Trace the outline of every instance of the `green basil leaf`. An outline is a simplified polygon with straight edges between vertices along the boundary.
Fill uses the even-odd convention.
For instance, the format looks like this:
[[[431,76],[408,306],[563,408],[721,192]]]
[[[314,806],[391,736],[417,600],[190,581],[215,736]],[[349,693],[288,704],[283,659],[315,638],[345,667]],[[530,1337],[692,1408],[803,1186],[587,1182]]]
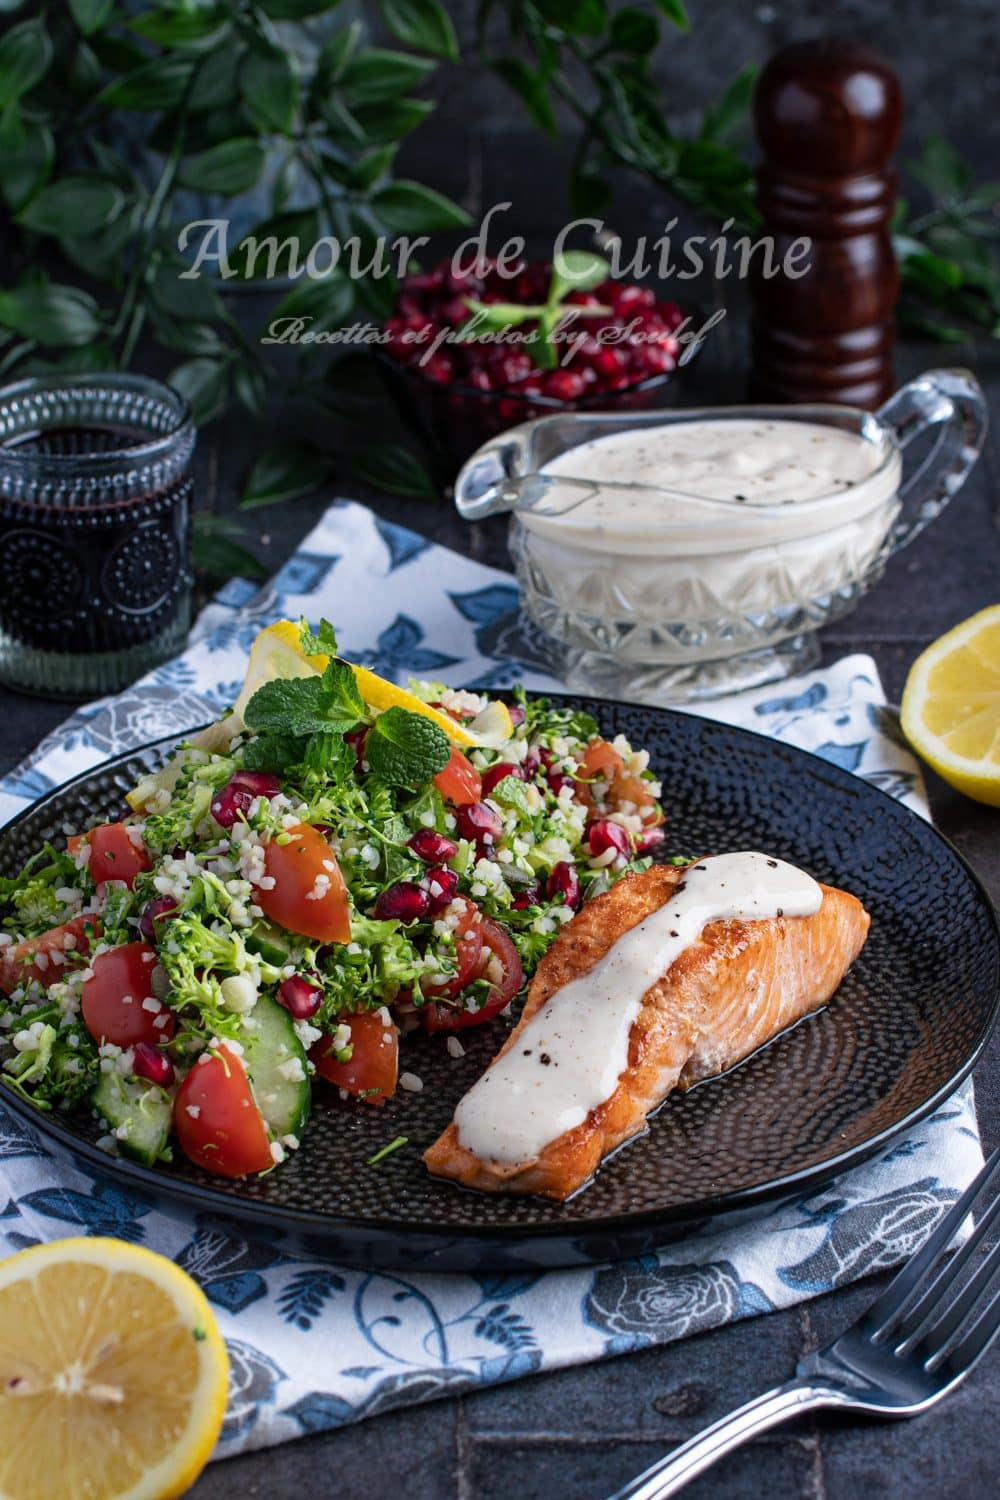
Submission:
[[[669,20],[682,31],[687,31],[691,28],[685,7],[682,0],[654,0],[655,5],[663,14]]]
[[[281,20],[296,20],[320,14],[335,8],[340,0],[259,0],[261,11],[272,19]]]
[[[429,719],[398,707],[391,707],[376,718],[366,741],[365,757],[373,773],[390,785],[415,786],[430,779],[445,767],[450,757],[451,743],[444,731]]]
[[[740,71],[716,101],[705,112],[701,128],[702,139],[726,141],[748,124],[750,110],[759,70],[752,63]]]
[[[644,56],[656,48],[660,35],[659,28],[654,18],[642,10],[629,6],[616,13],[612,18],[608,41],[611,49],[635,56]]]
[[[29,121],[22,121],[15,106],[10,106],[0,121],[0,190],[11,212],[17,214],[49,178],[55,157],[54,141],[49,127]]]
[[[200,357],[188,361],[175,368],[168,377],[168,383],[187,399],[191,407],[195,422],[200,425],[208,422],[217,414],[225,403],[229,383],[227,362],[223,360],[204,357]]]
[[[47,71],[53,56],[52,44],[44,23],[39,19],[32,19],[13,26],[0,39],[0,110],[5,108],[31,90]]]
[[[361,144],[371,146],[398,141],[404,136],[417,128],[436,107],[432,100],[413,98],[399,98],[374,104],[360,105],[353,111],[353,118],[362,135]]]
[[[418,233],[463,227],[471,222],[470,215],[461,207],[439,193],[414,181],[403,179],[390,182],[372,192],[370,201],[373,209],[383,223],[391,230],[403,233]]]
[[[309,324],[308,333],[315,333],[340,327],[348,317],[355,303],[355,290],[352,281],[344,274],[335,271],[330,276],[315,280],[304,280],[285,296],[273,314],[274,322],[286,318],[305,318]]]
[[[66,175],[41,190],[21,212],[19,222],[25,227],[36,232],[60,237],[95,234],[106,228],[116,220],[125,206],[125,196],[115,182],[95,174],[91,176]]]
[[[484,303],[469,297],[466,301],[470,315],[470,323],[462,325],[460,332],[466,337],[474,338],[480,334],[520,325],[537,319],[542,309],[540,305],[518,304],[500,302]]]
[[[410,450],[399,445],[387,444],[353,456],[350,465],[355,476],[379,490],[394,494],[429,500],[440,499],[440,491],[420,462]]]
[[[193,546],[193,556],[196,567],[210,576],[223,578],[242,577],[256,581],[267,577],[267,571],[261,561],[234,539],[232,524],[219,517],[198,514],[195,519]]]
[[[925,141],[918,159],[909,164],[909,170],[917,177],[938,197],[946,199],[961,194],[971,180],[971,171],[955,147],[941,136],[933,135]]]
[[[263,146],[253,137],[238,137],[222,143],[185,160],[179,174],[179,180],[184,186],[202,192],[232,196],[246,192],[255,185],[263,168],[266,153]]]
[[[216,46],[222,43],[229,24],[229,15],[227,6],[201,4],[191,8],[162,9],[128,20],[129,29],[161,46],[182,48]]]
[[[192,279],[182,279],[181,272],[185,269],[183,261],[170,259],[158,267],[150,287],[150,299],[160,311],[182,321],[224,321],[227,316],[223,302],[208,277],[202,276]]]
[[[187,100],[189,109],[194,113],[225,109],[235,104],[238,96],[240,69],[246,53],[242,46],[231,44],[213,51],[198,62]]]
[[[379,8],[386,26],[406,46],[454,61],[459,58],[458,45],[454,26],[446,10],[437,0],[379,0]]]
[[[69,9],[78,27],[84,34],[88,35],[97,30],[104,24],[113,8],[114,0],[69,0]]]
[[[588,291],[608,280],[611,274],[611,268],[607,260],[593,252],[585,250],[566,250],[557,255],[554,260],[548,298],[550,304],[558,302],[568,293],[574,291]]]
[[[270,505],[289,502],[314,492],[330,478],[333,466],[330,456],[305,443],[289,441],[269,447],[256,460],[247,482],[241,504],[243,509],[255,509]]]
[[[518,96],[526,108],[530,117],[541,130],[554,137],[558,132],[555,115],[544,78],[518,57],[499,58],[493,62],[494,71]]]
[[[182,101],[195,65],[191,59],[180,56],[165,55],[144,63],[111,82],[103,89],[94,102],[114,108],[133,109],[149,112],[172,109]]]
[[[254,49],[245,60],[241,74],[241,86],[244,99],[251,116],[262,129],[284,134],[290,131],[295,117],[298,100],[298,81],[287,54],[277,47]]]
[[[340,86],[349,107],[391,100],[406,93],[425,79],[435,66],[433,61],[390,50],[371,48],[353,57],[341,73]]]
[[[25,283],[13,290],[0,293],[0,324],[35,340],[41,345],[74,346],[88,344],[99,335],[101,326],[97,303],[90,295],[74,287],[41,281]]]

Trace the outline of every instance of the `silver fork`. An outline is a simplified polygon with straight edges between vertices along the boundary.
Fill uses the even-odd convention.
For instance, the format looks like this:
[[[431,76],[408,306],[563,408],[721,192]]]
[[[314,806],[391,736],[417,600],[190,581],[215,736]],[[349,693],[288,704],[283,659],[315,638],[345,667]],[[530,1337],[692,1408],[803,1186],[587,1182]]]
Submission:
[[[835,1408],[887,1418],[909,1417],[923,1412],[951,1391],[979,1360],[1000,1328],[1000,1288],[991,1288],[1000,1268],[1000,1243],[993,1245],[977,1265],[972,1265],[1000,1215],[1000,1194],[987,1206],[970,1238],[947,1260],[940,1263],[977,1200],[1000,1181],[1000,1148],[922,1246],[862,1318],[834,1342],[800,1360],[794,1380],[764,1394],[713,1424],[625,1485],[610,1500],[664,1500],[728,1452],[755,1435],[813,1408]]]

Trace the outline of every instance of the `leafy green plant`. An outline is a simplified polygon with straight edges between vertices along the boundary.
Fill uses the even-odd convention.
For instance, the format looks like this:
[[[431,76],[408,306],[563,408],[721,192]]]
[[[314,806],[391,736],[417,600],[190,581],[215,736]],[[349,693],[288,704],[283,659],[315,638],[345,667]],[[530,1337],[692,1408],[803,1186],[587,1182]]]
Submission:
[[[978,330],[1000,338],[1000,262],[997,255],[1000,233],[1000,183],[975,183],[970,167],[946,140],[935,136],[926,141],[919,156],[907,165],[910,174],[922,185],[930,200],[926,207],[912,214],[906,201],[899,202],[895,224],[894,243],[902,275],[901,319],[908,328],[945,341],[962,341]]]
[[[556,368],[560,354],[555,336],[567,314],[584,315],[609,315],[612,309],[600,306],[588,310],[568,306],[565,300],[569,293],[589,291],[607,280],[611,272],[610,263],[590,251],[565,251],[555,259],[546,301],[540,304],[495,302],[481,303],[474,299],[467,299],[470,318],[460,331],[460,335],[471,339],[500,330],[532,323],[536,325],[535,336],[524,346],[541,368]]]
[[[676,134],[670,124],[660,86],[652,76],[650,62],[663,38],[663,24],[685,32],[689,24],[682,0],[657,0],[614,8],[605,0],[480,0],[479,41],[491,68],[516,92],[539,129],[556,136],[559,105],[581,126],[571,176],[571,206],[577,215],[602,215],[611,201],[608,168],[624,164],[677,197],[723,220],[752,223],[757,215],[752,200],[752,170],[732,145],[734,134],[743,126],[756,70],[745,68],[704,114],[696,137],[689,139]],[[514,51],[498,51],[493,35],[499,12],[503,12]]]
[[[379,239],[465,225],[465,211],[425,185],[392,175],[396,148],[434,109],[421,91],[441,61],[458,57],[454,28],[440,0],[374,0],[369,9],[401,46],[373,46],[359,21],[341,22],[336,0],[162,0],[155,6],[116,7],[111,0],[73,0],[12,23],[0,38],[0,196],[10,221],[0,302],[0,377],[49,371],[126,367],[154,342],[177,360],[168,377],[188,398],[201,424],[235,401],[259,418],[274,399],[269,363],[232,291],[264,270],[282,272],[289,236],[307,249],[325,237],[359,246],[360,275],[337,267],[295,282],[266,318],[308,316],[311,329],[337,328],[359,307],[371,317],[386,313],[395,293],[395,276],[375,274],[371,254]],[[231,252],[233,277],[185,279],[178,230],[200,216],[246,215],[250,204],[259,206],[247,236],[279,247],[277,259]],[[251,506],[287,500],[320,484],[330,468],[327,457],[300,444],[264,453],[253,469],[246,498]],[[202,537],[217,566],[232,538],[218,525]],[[299,375],[312,375],[330,352],[314,345],[304,356]],[[3,11],[18,11],[18,0],[4,0]]]

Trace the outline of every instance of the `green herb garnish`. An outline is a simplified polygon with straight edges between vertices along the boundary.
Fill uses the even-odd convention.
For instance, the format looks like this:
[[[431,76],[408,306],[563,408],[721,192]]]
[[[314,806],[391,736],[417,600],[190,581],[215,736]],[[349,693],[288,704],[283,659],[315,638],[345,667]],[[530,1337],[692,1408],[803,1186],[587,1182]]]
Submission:
[[[431,779],[446,766],[451,755],[451,743],[442,729],[428,718],[398,707],[391,707],[376,719],[366,742],[365,757],[373,773],[389,785],[400,786],[414,786]]]
[[[377,1164],[402,1147],[408,1144],[408,1137],[404,1136],[397,1136],[396,1138],[378,1151],[367,1161],[367,1165],[372,1166]]]

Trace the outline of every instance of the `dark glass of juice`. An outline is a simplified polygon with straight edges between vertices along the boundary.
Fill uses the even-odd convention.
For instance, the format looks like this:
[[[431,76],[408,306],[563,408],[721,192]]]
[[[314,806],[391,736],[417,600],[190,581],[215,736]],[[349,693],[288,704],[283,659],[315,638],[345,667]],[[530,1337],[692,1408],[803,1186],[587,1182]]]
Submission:
[[[139,375],[103,374],[31,378],[0,389],[0,682],[22,691],[61,697],[82,697],[116,691],[182,648],[190,622],[192,589],[191,544],[192,459],[196,434],[187,402],[170,388]]]

